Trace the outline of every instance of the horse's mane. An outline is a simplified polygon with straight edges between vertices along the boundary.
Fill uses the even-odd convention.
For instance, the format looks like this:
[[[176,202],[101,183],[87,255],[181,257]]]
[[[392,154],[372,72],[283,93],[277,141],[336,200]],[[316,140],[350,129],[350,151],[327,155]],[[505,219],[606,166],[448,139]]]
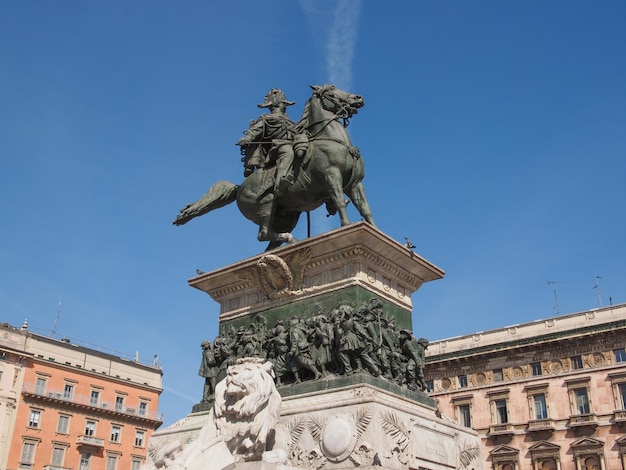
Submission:
[[[305,105],[300,119],[296,125],[295,128],[298,133],[302,133],[307,130],[310,124],[310,104],[312,97],[305,103]]]

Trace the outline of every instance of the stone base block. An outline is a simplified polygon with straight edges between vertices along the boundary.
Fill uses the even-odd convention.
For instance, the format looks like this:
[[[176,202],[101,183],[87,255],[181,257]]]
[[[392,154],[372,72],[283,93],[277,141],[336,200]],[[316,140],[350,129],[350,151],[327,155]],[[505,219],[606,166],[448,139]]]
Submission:
[[[376,386],[377,381],[362,381],[343,386],[337,383],[332,389],[325,388],[283,397],[280,416],[271,445],[272,450],[284,451],[288,461],[283,463],[259,462],[235,462],[223,456],[212,461],[211,469],[224,470],[283,470],[304,469],[311,470],[350,469],[403,470],[416,469],[437,470],[466,469],[479,470],[483,468],[480,453],[480,440],[475,432],[439,415],[432,400],[426,397],[420,400]],[[177,441],[184,446],[194,441],[201,429],[210,419],[212,411],[191,414],[169,427],[155,432],[149,442],[154,452]]]
[[[284,449],[289,457],[289,464],[297,468],[316,469],[384,468],[397,470],[420,469],[438,470],[451,469],[482,469],[480,454],[480,441],[475,432],[438,415],[435,408],[400,395],[364,383],[340,389],[327,390],[283,398],[280,421],[276,429],[276,447]]]

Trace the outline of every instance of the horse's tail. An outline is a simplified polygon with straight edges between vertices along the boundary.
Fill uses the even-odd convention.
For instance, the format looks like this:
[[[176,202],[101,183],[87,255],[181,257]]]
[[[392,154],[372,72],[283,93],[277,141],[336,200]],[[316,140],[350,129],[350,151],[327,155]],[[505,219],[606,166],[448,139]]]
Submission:
[[[194,218],[205,214],[211,211],[225,206],[235,201],[236,199],[239,186],[227,181],[219,181],[212,186],[205,195],[195,202],[184,207],[174,221],[173,225],[182,225]]]

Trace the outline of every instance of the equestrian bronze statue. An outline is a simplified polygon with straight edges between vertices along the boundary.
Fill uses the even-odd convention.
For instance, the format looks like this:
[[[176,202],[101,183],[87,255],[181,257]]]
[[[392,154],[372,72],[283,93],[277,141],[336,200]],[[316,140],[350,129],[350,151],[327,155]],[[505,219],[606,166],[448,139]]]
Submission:
[[[352,145],[346,129],[348,121],[365,103],[361,96],[339,90],[333,85],[311,86],[313,94],[306,104],[300,122],[294,123],[286,116],[286,107],[292,104],[279,89],[272,89],[259,107],[270,109],[270,113],[263,115],[252,124],[239,143],[243,156],[245,180],[239,185],[226,181],[217,182],[197,201],[184,207],[173,223],[181,226],[193,218],[236,201],[242,214],[259,226],[257,240],[269,242],[268,249],[297,241],[292,234],[301,213],[313,210],[325,204],[330,215],[338,213],[342,226],[349,224],[344,193],[349,198],[365,221],[375,225],[363,186],[364,164],[358,148]]]

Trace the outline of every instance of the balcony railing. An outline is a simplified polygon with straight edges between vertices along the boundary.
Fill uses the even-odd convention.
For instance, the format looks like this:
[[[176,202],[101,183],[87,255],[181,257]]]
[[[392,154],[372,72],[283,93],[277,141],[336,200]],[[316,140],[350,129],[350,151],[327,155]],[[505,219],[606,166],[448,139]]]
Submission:
[[[22,392],[50,399],[62,401],[77,405],[87,406],[104,410],[113,411],[124,414],[143,418],[158,421],[162,421],[161,415],[154,411],[151,411],[140,408],[121,406],[117,403],[104,400],[94,401],[90,395],[81,395],[73,393],[72,395],[66,395],[63,390],[45,389],[33,383],[25,383],[22,388]]]
[[[626,422],[626,410],[615,410],[614,413],[614,421],[617,422]]]
[[[73,468],[71,467],[67,467],[52,465],[45,465],[44,467],[43,465],[43,470],[73,470]]]
[[[532,420],[528,422],[528,431],[533,431],[554,430],[554,423],[552,419],[541,419],[537,420]]]
[[[98,438],[91,436],[83,435],[81,435],[77,437],[77,441],[76,442],[77,446],[84,445],[86,445],[94,447],[99,447],[103,448],[104,446],[104,439]]]
[[[597,424],[596,416],[593,414],[582,414],[570,416],[569,420],[569,424],[571,427],[586,426],[596,426]]]
[[[489,430],[489,434],[492,435],[500,435],[513,434],[513,428],[511,424],[509,423],[504,423],[500,424],[491,424]]]

